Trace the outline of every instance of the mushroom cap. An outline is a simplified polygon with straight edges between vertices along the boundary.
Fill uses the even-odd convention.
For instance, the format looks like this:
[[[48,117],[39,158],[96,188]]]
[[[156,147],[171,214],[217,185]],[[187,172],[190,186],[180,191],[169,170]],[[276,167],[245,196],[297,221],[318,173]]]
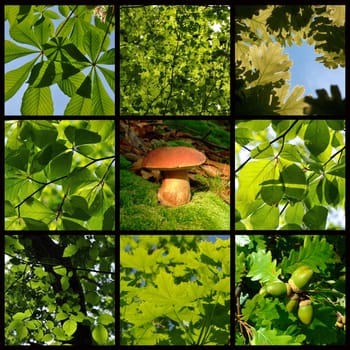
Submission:
[[[184,147],[181,146],[177,147],[161,147],[156,149],[152,151],[144,158],[143,163],[143,168],[155,169],[167,171],[173,170],[188,169],[203,164],[206,160],[206,156],[201,152],[193,148],[189,147]]]

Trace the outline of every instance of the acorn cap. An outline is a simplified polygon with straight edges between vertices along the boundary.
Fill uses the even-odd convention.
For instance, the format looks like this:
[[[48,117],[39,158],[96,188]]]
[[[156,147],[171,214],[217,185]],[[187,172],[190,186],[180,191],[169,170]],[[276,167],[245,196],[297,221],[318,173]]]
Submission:
[[[179,170],[183,169],[183,170],[198,166],[202,164],[206,161],[206,156],[201,152],[193,148],[189,147],[184,147],[181,146],[177,147],[164,147],[158,148],[152,151],[144,158],[142,167],[150,169],[155,169],[164,171]]]

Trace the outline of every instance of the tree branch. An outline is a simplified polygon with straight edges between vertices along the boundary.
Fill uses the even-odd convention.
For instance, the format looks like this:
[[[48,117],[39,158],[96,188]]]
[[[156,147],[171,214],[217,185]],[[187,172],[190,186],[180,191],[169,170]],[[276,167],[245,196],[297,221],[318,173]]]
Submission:
[[[37,193],[46,187],[46,186],[61,180],[65,178],[68,178],[73,173],[69,173],[69,174],[62,176],[58,178],[45,183],[35,191],[28,196],[13,208],[18,208],[25,202],[32,197]],[[114,158],[115,160],[115,155],[112,156],[104,157],[103,158],[95,159],[81,168],[80,170],[81,170],[88,167],[96,162],[104,160]],[[74,168],[73,172],[75,170]]]

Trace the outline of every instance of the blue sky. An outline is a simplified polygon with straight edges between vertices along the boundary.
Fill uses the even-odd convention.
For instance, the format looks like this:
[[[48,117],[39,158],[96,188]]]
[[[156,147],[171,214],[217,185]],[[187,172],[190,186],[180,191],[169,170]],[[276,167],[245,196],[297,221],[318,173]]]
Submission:
[[[20,108],[21,110],[21,103],[23,95],[29,84],[24,84],[17,92],[12,98],[5,102],[5,115],[10,116],[21,115]],[[51,87],[51,91],[54,107],[54,115],[64,115],[64,111],[68,102],[70,98],[61,91],[56,84]],[[22,65],[26,63],[35,58],[39,54],[35,54],[31,55],[28,55],[23,58],[17,59],[5,64],[5,73],[18,68]],[[15,42],[9,35],[9,26],[7,20],[4,27],[5,40],[10,40],[16,44],[16,45],[26,47],[32,49],[36,49],[32,46],[29,46],[24,44]],[[101,74],[98,75],[103,78],[102,79],[104,86],[108,93],[114,101],[114,93],[106,82]],[[56,29],[58,24],[62,22],[63,16],[58,12],[57,6],[53,6],[50,10],[52,10],[59,14],[62,18],[61,20],[53,20]],[[112,31],[110,38],[110,44],[109,48],[115,48],[115,31]],[[113,69],[111,65],[100,65],[106,68],[111,70]],[[90,71],[90,67],[82,71],[86,75]]]
[[[315,53],[313,46],[310,46],[305,43],[301,46],[293,45],[290,49],[288,46],[284,49],[284,53],[288,53],[289,57],[293,62],[293,65],[291,69],[291,74],[292,78],[290,82],[293,88],[297,85],[303,85],[305,88],[304,96],[309,95],[317,96],[315,89],[326,89],[326,90],[330,96],[330,85],[338,85],[341,92],[342,98],[345,98],[345,68],[331,69],[326,68],[323,64],[316,61],[315,58],[321,55]]]

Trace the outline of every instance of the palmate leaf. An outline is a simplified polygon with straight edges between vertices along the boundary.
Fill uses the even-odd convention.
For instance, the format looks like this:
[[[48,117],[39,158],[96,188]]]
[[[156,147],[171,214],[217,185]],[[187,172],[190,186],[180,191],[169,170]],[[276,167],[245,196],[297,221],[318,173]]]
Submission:
[[[115,64],[115,49],[113,48],[103,53],[103,55],[98,59],[97,63],[100,64]]]
[[[91,59],[94,63],[101,48],[102,41],[104,37],[104,33],[96,28],[90,28],[85,34],[83,40],[83,44],[85,51]]]
[[[53,103],[52,98],[51,91],[49,87],[37,88],[33,88],[29,86],[25,92],[23,96],[21,108],[21,114],[31,116],[46,115],[52,115],[54,110],[53,107]]]
[[[103,74],[103,75],[105,78],[111,89],[115,92],[115,72],[113,71],[100,66],[98,66],[98,68]]]
[[[81,96],[77,94],[74,94],[69,102],[66,107],[65,112],[64,110],[64,115],[72,116],[77,115],[92,115],[91,111],[92,109],[92,101],[90,98],[86,98]]]
[[[6,101],[15,95],[16,93],[21,87],[27,78],[33,67],[38,58],[38,57],[25,64],[19,68],[8,72],[5,75],[5,101]]]
[[[10,27],[10,35],[15,41],[30,45],[38,48],[41,49],[39,41],[37,37],[32,29],[33,21],[34,23],[34,18],[33,14],[28,14],[26,18],[21,22],[17,24],[12,23]]]
[[[7,63],[18,58],[31,54],[35,53],[39,53],[38,50],[34,50],[18,46],[12,42],[7,40],[5,40],[5,48],[4,46],[5,52],[5,63]]]
[[[93,111],[92,115],[114,115],[115,113],[115,107],[114,103],[107,93],[104,87],[100,78],[99,78],[97,73],[95,71],[93,82],[92,97]]]
[[[305,90],[303,86],[295,86],[295,87],[288,97],[290,84],[284,84],[281,88],[277,88],[273,89],[277,92],[280,104],[275,110],[279,115],[303,115],[304,111],[308,104],[304,102],[303,96],[304,90]]]

